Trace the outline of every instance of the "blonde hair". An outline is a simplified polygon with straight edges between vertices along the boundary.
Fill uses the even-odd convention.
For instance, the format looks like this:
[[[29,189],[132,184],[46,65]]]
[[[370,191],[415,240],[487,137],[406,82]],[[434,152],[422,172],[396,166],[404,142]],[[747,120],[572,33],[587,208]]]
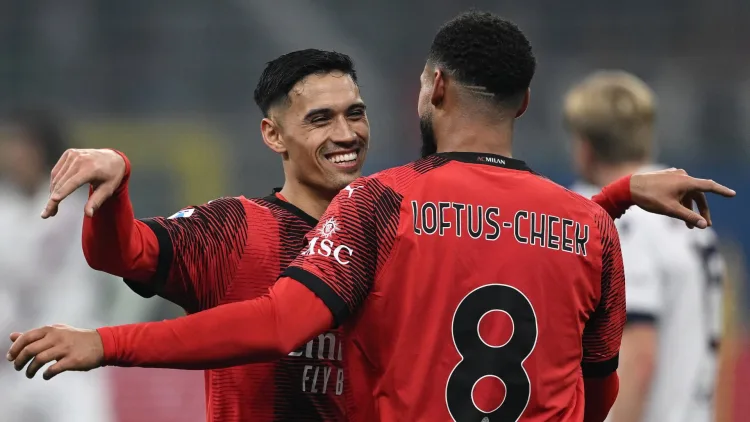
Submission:
[[[564,103],[564,116],[567,127],[590,144],[598,159],[610,163],[618,163],[643,160],[649,158],[653,140],[655,113],[655,95],[645,82],[632,74],[622,71],[597,71],[572,88],[566,95]]]

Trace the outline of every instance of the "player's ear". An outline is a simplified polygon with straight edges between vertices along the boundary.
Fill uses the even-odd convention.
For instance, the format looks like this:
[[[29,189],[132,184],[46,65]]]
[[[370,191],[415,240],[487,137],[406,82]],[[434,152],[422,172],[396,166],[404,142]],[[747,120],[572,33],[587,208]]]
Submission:
[[[526,92],[525,93],[520,107],[517,112],[515,117],[518,118],[522,116],[526,111],[528,107],[530,99],[530,88],[527,88]]]
[[[438,106],[442,103],[445,96],[445,76],[442,70],[438,68],[435,68],[434,73],[433,87],[430,99],[432,106]]]
[[[269,118],[262,119],[260,127],[264,143],[273,151],[279,154],[282,154],[287,152],[280,129],[276,122]]]

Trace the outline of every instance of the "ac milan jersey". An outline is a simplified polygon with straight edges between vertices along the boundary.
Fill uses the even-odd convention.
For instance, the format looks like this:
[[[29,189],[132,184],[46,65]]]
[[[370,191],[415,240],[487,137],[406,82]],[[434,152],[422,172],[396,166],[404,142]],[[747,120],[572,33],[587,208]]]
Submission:
[[[155,233],[159,243],[159,258],[154,278],[148,283],[126,281],[133,290],[146,297],[156,294],[182,306],[189,314],[224,304],[252,299],[266,294],[281,272],[298,254],[304,245],[306,233],[316,224],[316,220],[292,205],[273,195],[264,198],[248,199],[243,197],[218,199],[201,206],[183,209],[169,218],[155,218],[143,220]],[[207,421],[235,422],[266,421],[345,421],[342,400],[344,373],[342,367],[341,338],[338,331],[333,330],[312,340],[287,357],[272,363],[246,365],[205,371]],[[242,331],[253,327],[216,327],[217,330]]]
[[[618,237],[612,219],[600,206],[531,172],[522,161],[495,155],[470,153],[442,153],[353,182],[336,197],[308,239],[308,245],[284,274],[306,285],[322,299],[346,333],[345,348],[350,420],[409,421],[582,421],[584,408],[583,377],[603,377],[615,372],[625,315],[624,278]]]

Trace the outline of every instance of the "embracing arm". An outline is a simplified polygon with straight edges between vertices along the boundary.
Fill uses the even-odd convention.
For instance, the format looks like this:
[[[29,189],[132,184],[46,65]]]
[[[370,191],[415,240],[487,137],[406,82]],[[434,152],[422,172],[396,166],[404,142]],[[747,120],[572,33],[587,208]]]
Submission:
[[[702,229],[712,225],[709,207],[705,193],[710,192],[726,197],[734,197],[736,192],[711,180],[694,178],[681,169],[669,169],[654,172],[638,174],[624,177],[606,186],[599,195],[591,199],[604,208],[612,218],[619,218],[631,205],[636,205],[648,212],[667,216],[684,221],[689,228],[697,227]],[[697,208],[697,212],[693,210],[694,204]]]
[[[330,328],[333,323],[333,317],[328,307],[305,285],[286,277],[279,280],[270,290],[269,294],[253,300],[228,304],[172,320],[101,328],[97,330],[101,336],[104,348],[104,364],[118,366],[133,366],[184,369],[209,369],[277,359],[288,354],[310,339]]]
[[[633,205],[631,194],[631,176],[626,176],[604,187],[600,193],[590,199],[599,205],[614,219],[621,217],[626,212],[629,207]]]

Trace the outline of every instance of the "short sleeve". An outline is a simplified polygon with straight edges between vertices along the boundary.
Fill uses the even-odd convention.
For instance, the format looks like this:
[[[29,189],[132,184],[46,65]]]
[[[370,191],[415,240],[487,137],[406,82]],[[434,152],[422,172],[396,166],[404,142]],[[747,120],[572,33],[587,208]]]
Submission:
[[[200,206],[190,207],[183,209],[169,217],[157,217],[140,220],[155,233],[159,246],[159,256],[155,273],[150,283],[126,282],[137,293],[143,296],[159,295],[181,306],[191,313],[216,305],[239,264],[248,236],[248,227],[245,208],[240,198],[221,198]]]
[[[636,218],[638,215],[636,211],[618,220],[617,227],[620,237],[626,284],[627,323],[652,323],[658,320],[662,308],[663,298],[663,272],[657,261],[658,257],[651,253],[653,246],[650,242],[650,236],[643,232],[647,227],[639,226]]]
[[[402,196],[378,178],[360,178],[340,192],[334,199],[320,220],[316,228],[307,235],[307,246],[282,275],[296,280],[305,285],[324,301],[332,313],[338,326],[365,300],[373,285],[378,271],[388,259],[395,241]]]
[[[600,234],[602,253],[601,288],[600,302],[587,323],[583,335],[583,351],[582,368],[584,377],[605,377],[617,370],[618,364],[619,351],[626,317],[625,279],[619,235],[612,219],[603,209],[595,217]]]

